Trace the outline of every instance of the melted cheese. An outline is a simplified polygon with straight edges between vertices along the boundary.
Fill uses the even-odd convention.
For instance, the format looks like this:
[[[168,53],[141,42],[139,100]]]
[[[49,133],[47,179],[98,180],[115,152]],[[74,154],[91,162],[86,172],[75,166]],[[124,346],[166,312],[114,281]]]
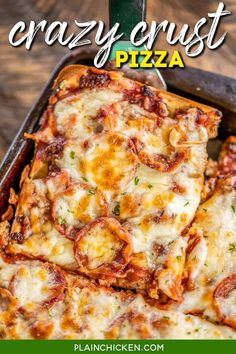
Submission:
[[[114,217],[126,229],[132,250],[128,261],[135,260],[135,266],[154,274],[157,268],[164,265],[171,258],[172,246],[181,241],[181,233],[191,222],[199,204],[206,158],[206,143],[208,139],[208,129],[197,123],[198,115],[197,109],[191,110],[177,118],[173,113],[169,118],[165,100],[159,104],[165,109],[165,117],[161,117],[155,108],[150,112],[153,98],[144,97],[145,101],[142,108],[141,101],[135,104],[129,104],[125,93],[117,85],[108,85],[107,89],[98,87],[91,89],[75,90],[73,94],[56,102],[52,114],[57,132],[65,138],[62,153],[49,155],[53,162],[53,166],[59,168],[63,178],[48,176],[44,179],[35,179],[34,196],[37,206],[30,207],[32,191],[19,202],[26,205],[23,211],[18,210],[17,215],[26,215],[30,222],[29,230],[22,245],[12,241],[8,248],[10,252],[41,256],[67,268],[76,268],[73,241],[66,238],[75,239],[80,229],[102,216]],[[101,232],[89,238],[83,238],[78,246],[83,254],[94,267],[110,261],[120,246],[107,234]],[[87,197],[85,190],[78,190],[69,196],[65,196],[65,190],[73,185],[87,182],[91,191],[100,191],[104,194],[107,204],[107,209],[101,206],[103,198]],[[135,287],[150,288],[149,281],[146,276],[144,281],[136,280]],[[164,293],[174,299],[179,296],[175,295],[170,288],[165,287],[162,282],[161,288]],[[15,220],[12,232],[18,232],[22,225]],[[77,257],[77,270],[81,270],[81,264]],[[127,279],[127,288],[135,286]],[[179,270],[178,279],[183,274]],[[28,200],[27,206],[23,199]],[[54,226],[51,221],[51,213],[53,220]],[[146,157],[142,159],[142,152]]]
[[[222,293],[213,304],[214,293],[223,281],[235,271],[235,192],[217,193],[199,209],[193,226],[188,236],[182,234],[191,223],[199,205],[206,159],[206,146],[208,135],[213,136],[219,119],[215,111],[205,107],[202,113],[195,104],[166,93],[147,91],[136,83],[123,79],[114,73],[98,76],[96,72],[82,78],[73,74],[66,79],[65,90],[57,88],[57,94],[51,97],[49,109],[45,115],[45,126],[34,137],[41,142],[38,146],[30,177],[26,179],[21,191],[14,221],[6,250],[10,254],[21,254],[59,264],[65,269],[84,273],[100,281],[95,283],[78,275],[74,276],[57,269],[58,273],[54,274],[54,266],[36,261],[17,261],[13,264],[6,264],[0,256],[0,286],[14,295],[13,305],[8,312],[0,310],[0,323],[7,339],[36,339],[147,338],[235,338],[235,332],[227,326],[223,327],[184,313],[199,310],[212,320],[234,319],[235,288],[226,294]],[[125,287],[146,289],[150,296],[164,302],[174,300],[173,310],[162,311],[150,306],[141,295],[105,288],[98,284],[113,285],[121,284]],[[183,277],[188,277],[190,290],[185,294],[183,303],[177,307],[176,302],[182,301]],[[199,238],[196,246],[189,252],[194,231]],[[85,86],[92,89],[77,88],[81,79]],[[73,89],[69,95],[68,87]]]
[[[55,105],[54,114],[55,112],[56,122],[57,128],[60,134],[62,134],[71,139],[72,138],[84,138],[89,137],[96,127],[97,122],[95,118],[99,112],[100,108],[104,105],[121,100],[123,94],[107,89],[96,91],[85,91],[76,95],[71,96],[60,101]]]
[[[198,248],[190,255],[192,259],[196,257],[195,261],[196,263],[190,274],[193,280],[193,290],[186,293],[184,302],[182,308],[186,311],[203,311],[205,315],[215,320],[218,318],[213,304],[213,293],[219,283],[229,276],[235,274],[236,266],[236,219],[234,211],[236,207],[236,190],[224,191],[220,188],[217,188],[212,197],[202,204],[196,215],[194,228],[197,226],[204,237],[204,242],[200,247],[201,255],[200,257]],[[222,304],[225,313],[234,313],[232,310],[232,303],[230,299],[225,300]],[[194,268],[197,268],[197,274],[195,273]],[[234,297],[234,292],[230,296]]]
[[[104,197],[101,192],[97,190],[86,184],[77,184],[71,186],[63,192],[56,196],[56,199],[54,201],[54,216],[56,224],[60,226],[64,226],[69,231],[71,227],[81,228],[85,225],[97,218],[107,215],[107,211],[106,202]]]
[[[46,260],[50,261],[70,269],[76,268],[73,247],[73,242],[62,235],[54,229],[46,233],[46,235],[38,234],[34,234],[26,241],[22,244],[13,244],[9,246],[9,252],[14,253],[19,253],[29,255],[36,257],[42,256]]]
[[[85,150],[84,155],[81,160],[81,168],[90,183],[99,187],[103,191],[123,190],[130,181],[134,177],[137,163],[137,157],[132,149],[132,142],[124,135],[112,133],[106,133],[97,136],[96,138],[88,142],[88,148]]]
[[[43,303],[50,299],[50,289],[54,284],[52,278],[53,274],[50,274],[49,270],[39,265],[37,266],[32,263],[32,266],[22,265],[18,270],[11,282],[10,287],[14,296],[18,299],[20,305],[28,309],[33,309],[37,303]]]
[[[117,236],[113,230],[107,227],[101,226],[98,222],[97,226],[95,223],[94,227],[89,230],[85,235],[81,237],[76,246],[79,247],[79,251],[83,256],[87,258],[89,269],[99,268],[98,267],[104,264],[111,263],[116,256],[117,252],[121,250],[123,243]]]
[[[179,312],[169,311],[159,311],[149,306],[144,302],[142,297],[138,296],[127,308],[123,314],[113,322],[107,331],[106,337],[110,339],[134,339],[138,338],[145,339],[159,338],[178,339],[199,339],[203,338],[207,339],[234,338],[235,334],[231,329],[223,326],[217,326],[201,319],[195,316],[185,315]]]
[[[4,332],[4,339],[116,339],[146,339],[150,338],[175,339],[191,339],[236,338],[235,332],[230,327],[215,325],[194,316],[184,314],[177,311],[162,311],[147,304],[142,296],[112,290],[93,284],[85,279],[65,274],[67,285],[64,291],[64,297],[59,298],[52,307],[42,306],[39,311],[37,306],[50,297],[48,290],[53,288],[55,279],[51,281],[51,276],[44,264],[38,261],[18,261],[14,264],[8,264],[2,261],[0,271],[0,288],[3,284],[3,275],[5,275],[5,285],[7,277],[8,288],[13,281],[15,292],[11,300],[14,306],[8,308],[8,314],[6,311],[0,312],[0,318],[1,328]],[[15,310],[21,307],[21,311],[15,317]],[[14,298],[19,295],[19,302]]]

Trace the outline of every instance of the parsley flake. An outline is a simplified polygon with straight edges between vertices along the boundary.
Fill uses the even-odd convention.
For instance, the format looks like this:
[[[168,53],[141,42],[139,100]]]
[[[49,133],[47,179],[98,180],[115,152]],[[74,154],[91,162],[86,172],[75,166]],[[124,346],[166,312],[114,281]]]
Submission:
[[[231,253],[234,252],[236,252],[236,242],[232,242],[234,243],[230,243],[228,249]]]
[[[60,90],[61,89],[65,88],[66,82],[65,80],[64,80],[60,82],[58,86],[59,86]]]
[[[120,214],[120,206],[118,203],[114,208],[112,212],[114,215],[119,216]]]
[[[154,187],[153,186],[152,184],[148,184],[148,188],[150,189]]]
[[[231,208],[234,214],[236,211],[235,206],[233,205],[231,205]]]
[[[59,217],[58,220],[59,225],[63,225],[67,223],[66,221],[67,220],[61,217]]]
[[[86,182],[88,182],[88,179],[86,177],[82,176],[80,177]]]
[[[134,179],[134,184],[137,185],[138,185],[139,181],[139,179],[137,175]]]
[[[49,317],[52,317],[52,314],[50,309],[47,303],[45,306],[48,313]]]
[[[73,159],[75,158],[75,153],[76,152],[72,151],[70,153],[70,158]]]
[[[95,195],[96,192],[94,192],[96,191],[92,189],[88,189],[87,191],[89,195]]]

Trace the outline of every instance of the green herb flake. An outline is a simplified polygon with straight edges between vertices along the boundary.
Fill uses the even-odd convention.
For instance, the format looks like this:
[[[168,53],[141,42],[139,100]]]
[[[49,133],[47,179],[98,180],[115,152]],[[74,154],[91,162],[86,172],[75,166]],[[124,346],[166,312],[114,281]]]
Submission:
[[[128,192],[124,192],[120,194],[123,196],[128,194],[126,193]]]
[[[120,206],[118,203],[114,208],[112,212],[114,215],[119,216],[120,214]]]
[[[181,261],[182,257],[179,255],[180,256],[176,256],[177,261]]]
[[[188,205],[189,205],[189,201],[187,201],[184,205],[184,207]]]
[[[96,191],[93,189],[88,189],[87,191],[89,195],[95,195]]]
[[[45,306],[47,311],[50,318],[52,318],[52,314],[50,309],[47,303]]]
[[[153,186],[152,184],[148,184],[148,188],[150,189],[154,187]]]
[[[236,242],[232,242],[234,243],[230,243],[228,249],[231,253],[236,252]]]
[[[66,85],[66,81],[64,80],[59,83],[59,87],[60,89],[64,89]]]
[[[231,205],[231,208],[234,214],[236,211],[235,206],[233,205]]]
[[[80,177],[86,182],[88,182],[88,179],[86,177],[82,176]]]
[[[62,225],[67,224],[66,219],[65,219],[61,217],[59,217],[58,220],[59,225]]]
[[[139,177],[137,176],[135,176],[134,180],[134,184],[137,185],[138,185],[139,181]]]
[[[206,212],[207,212],[207,209],[203,208],[203,211]]]
[[[72,151],[70,153],[70,158],[73,159],[75,158],[75,153],[76,152]]]

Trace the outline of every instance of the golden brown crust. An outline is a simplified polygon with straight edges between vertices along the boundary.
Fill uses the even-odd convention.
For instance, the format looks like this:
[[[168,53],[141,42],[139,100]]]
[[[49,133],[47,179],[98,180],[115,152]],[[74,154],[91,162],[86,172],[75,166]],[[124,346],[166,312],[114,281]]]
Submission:
[[[2,248],[8,244],[8,239],[10,231],[10,227],[11,227],[10,223],[6,220],[2,222],[0,222],[0,247]]]

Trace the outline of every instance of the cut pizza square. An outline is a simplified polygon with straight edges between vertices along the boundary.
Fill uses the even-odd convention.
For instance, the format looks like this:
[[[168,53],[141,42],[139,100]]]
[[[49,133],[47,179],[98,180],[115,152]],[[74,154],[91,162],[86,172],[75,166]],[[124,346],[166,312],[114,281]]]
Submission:
[[[0,258],[0,333],[2,339],[118,339],[185,338],[214,338],[218,339],[236,338],[235,332],[229,327],[216,325],[195,316],[172,311],[162,311],[147,303],[141,295],[134,294],[129,291],[117,291],[113,289],[98,285],[95,281],[91,281],[83,277],[72,275],[63,271],[60,267],[50,263],[33,260],[24,261],[15,259],[9,259],[1,253]]]
[[[189,232],[190,240],[187,250],[187,257],[186,268],[188,275],[187,289],[181,309],[189,313],[199,314],[214,321],[221,322],[236,328],[236,308],[235,304],[236,288],[236,138],[232,136],[227,139],[223,146],[218,165],[212,177],[215,186],[206,200],[199,208],[197,212],[192,226]]]
[[[181,301],[183,292],[182,281],[188,238],[182,234],[191,222],[200,203],[204,172],[207,158],[206,145],[209,139],[215,137],[221,114],[217,110],[128,79],[116,72],[108,72],[78,65],[66,68],[58,75],[47,109],[43,115],[39,131],[29,137],[36,141],[36,149],[32,165],[23,175],[24,179],[10,235],[2,240],[7,254],[20,255],[48,261],[98,280],[105,286],[116,285],[124,288],[145,290],[163,306],[168,300]]]

